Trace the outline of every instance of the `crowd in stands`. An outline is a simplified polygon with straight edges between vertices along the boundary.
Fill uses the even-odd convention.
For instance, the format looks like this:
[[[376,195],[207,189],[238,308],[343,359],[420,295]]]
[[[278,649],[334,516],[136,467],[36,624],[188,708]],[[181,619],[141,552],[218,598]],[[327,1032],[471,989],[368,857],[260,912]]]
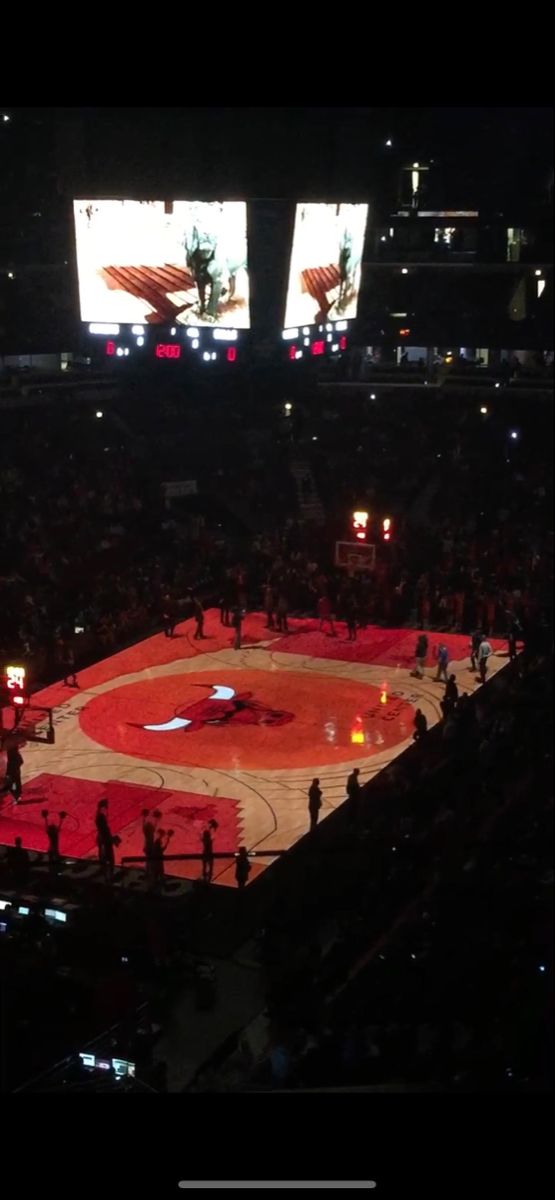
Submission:
[[[326,392],[295,400],[289,420],[280,405],[249,413],[249,433],[239,406],[218,415],[208,429],[205,403],[187,409],[170,393],[151,408],[125,397],[99,420],[89,405],[7,411],[0,455],[0,525],[4,550],[0,581],[2,654],[29,660],[34,678],[54,677],[71,641],[76,662],[95,659],[160,625],[164,597],[170,592],[179,617],[189,615],[191,593],[200,589],[211,602],[225,592],[259,609],[268,583],[287,612],[315,613],[323,593],[340,618],[355,603],[358,624],[376,623],[504,635],[513,619],[523,628],[541,620],[547,608],[552,571],[552,534],[547,516],[551,499],[545,455],[550,422],[538,401],[537,419],[513,428],[506,412],[481,414],[474,403],[433,399],[427,407],[413,396],[332,398]],[[377,552],[376,568],[352,583],[333,563],[334,541],[348,538],[348,512],[364,504],[372,514]],[[198,483],[194,504],[166,506],[162,482],[185,475]],[[306,498],[316,494],[322,503],[324,525],[304,518]],[[292,458],[305,458],[307,478],[299,489],[291,470]],[[390,544],[380,541],[379,520],[385,513],[394,519]]]

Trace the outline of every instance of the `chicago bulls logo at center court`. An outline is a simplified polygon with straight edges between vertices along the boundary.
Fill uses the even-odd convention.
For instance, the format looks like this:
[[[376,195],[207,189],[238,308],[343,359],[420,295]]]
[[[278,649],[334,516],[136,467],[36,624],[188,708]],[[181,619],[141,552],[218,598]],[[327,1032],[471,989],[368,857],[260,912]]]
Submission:
[[[148,724],[141,727],[147,731],[164,732],[183,730],[189,733],[197,731],[208,725],[220,726],[229,724],[275,726],[287,724],[294,719],[294,714],[286,711],[273,709],[255,700],[251,691],[237,693],[233,687],[213,683],[211,695],[189,705],[161,724]],[[196,684],[200,687],[205,685]]]

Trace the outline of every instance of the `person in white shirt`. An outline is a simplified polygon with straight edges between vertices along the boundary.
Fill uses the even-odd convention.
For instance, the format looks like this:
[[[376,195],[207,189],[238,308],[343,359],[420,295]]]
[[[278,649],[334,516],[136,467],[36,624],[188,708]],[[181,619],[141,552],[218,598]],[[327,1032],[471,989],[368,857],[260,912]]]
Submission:
[[[485,637],[480,644],[478,652],[478,665],[481,683],[485,683],[487,672],[487,664],[489,656],[492,654],[492,647],[488,640]]]

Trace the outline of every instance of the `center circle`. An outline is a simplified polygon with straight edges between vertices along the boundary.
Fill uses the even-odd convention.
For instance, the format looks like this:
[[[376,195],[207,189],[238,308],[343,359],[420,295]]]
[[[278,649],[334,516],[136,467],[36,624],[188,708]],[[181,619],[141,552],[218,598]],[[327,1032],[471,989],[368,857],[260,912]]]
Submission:
[[[377,755],[411,737],[414,709],[408,701],[389,695],[387,688],[305,671],[237,669],[219,665],[206,672],[189,672],[147,678],[111,689],[91,699],[81,711],[79,719],[82,730],[92,740],[115,751],[140,759],[182,766],[202,766],[232,770],[283,770],[314,765],[323,766]],[[155,730],[144,728],[148,725],[169,727]]]

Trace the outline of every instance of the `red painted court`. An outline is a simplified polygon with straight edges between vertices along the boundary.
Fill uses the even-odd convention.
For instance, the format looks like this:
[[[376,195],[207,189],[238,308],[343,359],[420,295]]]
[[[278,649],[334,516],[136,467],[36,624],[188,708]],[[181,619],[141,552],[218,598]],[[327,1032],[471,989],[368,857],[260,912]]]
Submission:
[[[345,627],[338,623],[336,637],[320,632],[317,620],[291,620],[287,636],[267,631],[261,614],[249,614],[244,623],[242,649],[234,651],[232,631],[221,626],[218,613],[212,609],[206,616],[204,641],[194,641],[190,622],[179,626],[174,640],[158,634],[81,672],[78,691],[56,684],[33,697],[33,703],[54,709],[55,745],[26,741],[23,746],[23,795],[18,805],[5,793],[0,808],[0,843],[11,844],[18,833],[29,850],[47,849],[42,809],[67,812],[61,835],[61,852],[74,858],[96,857],[94,816],[99,798],[108,798],[111,830],[121,839],[117,859],[143,854],[142,811],[160,811],[160,827],[174,830],[168,854],[200,853],[202,830],[210,819],[218,822],[213,849],[231,856],[216,861],[215,880],[226,885],[234,884],[234,854],[241,844],[259,852],[250,879],[274,860],[263,851],[285,850],[308,831],[307,792],[313,777],[320,778],[324,802],[321,819],[344,801],[346,776],[358,765],[363,781],[386,767],[411,742],[415,708],[423,709],[431,726],[439,717],[443,685],[436,682],[434,652],[441,639],[448,647],[460,690],[473,691],[477,684],[468,662],[468,637],[429,634],[430,656],[424,681],[411,677],[417,631],[370,628],[359,633],[356,643],[347,642]],[[168,862],[166,873],[190,879],[200,876],[199,861]],[[492,674],[505,664],[505,644],[493,641]]]

